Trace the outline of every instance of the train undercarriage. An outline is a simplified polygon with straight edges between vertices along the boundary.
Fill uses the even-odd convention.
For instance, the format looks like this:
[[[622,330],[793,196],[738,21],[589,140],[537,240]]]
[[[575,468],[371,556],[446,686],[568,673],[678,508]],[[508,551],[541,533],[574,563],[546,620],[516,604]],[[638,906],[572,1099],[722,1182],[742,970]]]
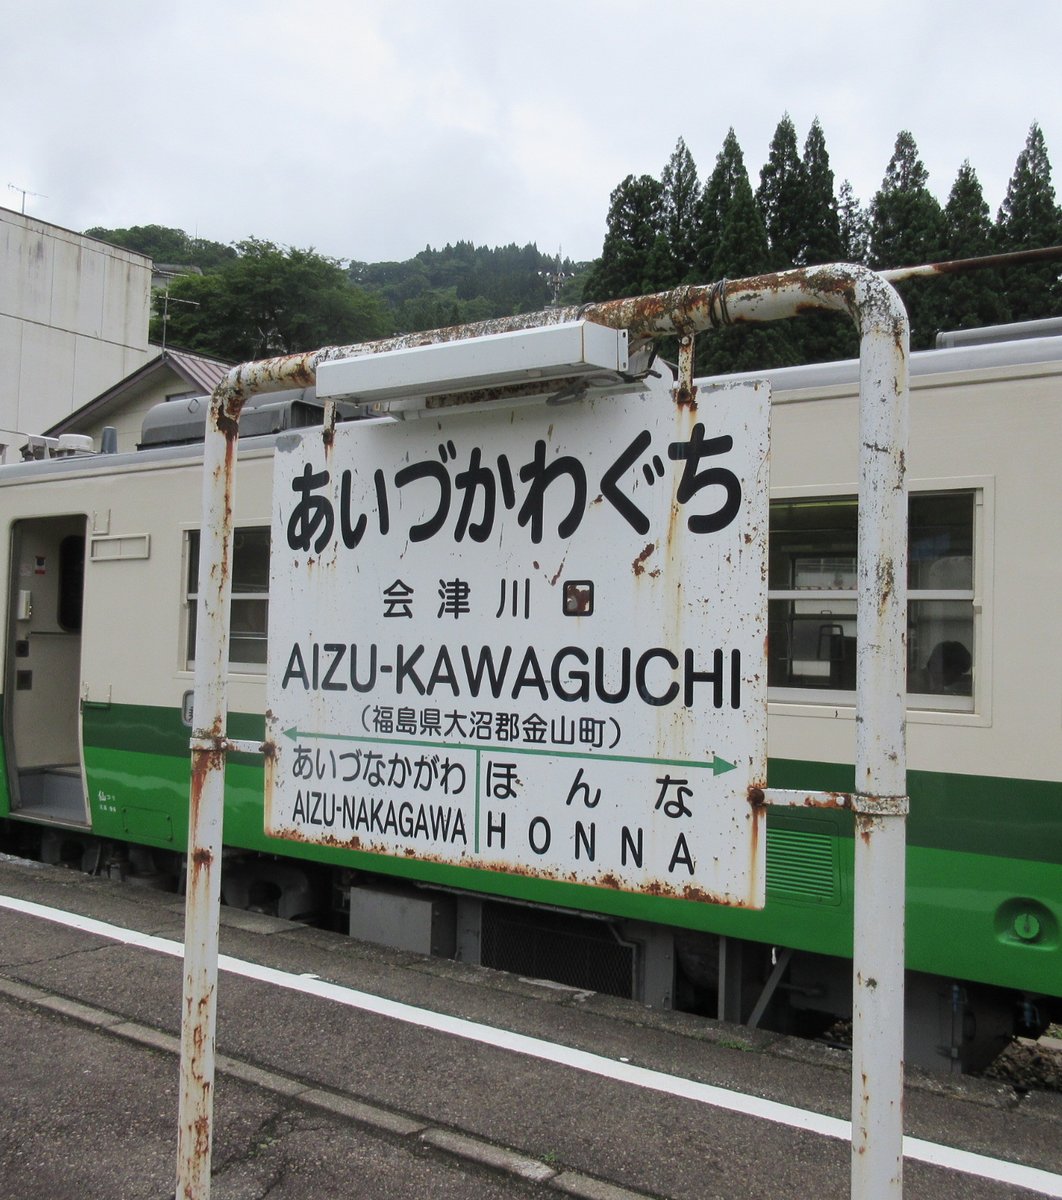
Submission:
[[[846,1046],[851,1013],[852,963],[845,958],[646,922],[619,919],[434,886],[395,881],[373,874],[226,848],[222,872],[223,905],[325,928],[402,951],[458,960],[573,989],[615,995],[650,1007],[691,1012],[707,1018]],[[1062,1013],[1057,1000],[909,970],[905,990],[905,1063],[937,1075],[981,1072],[1017,1037],[1039,1037]],[[186,858],[178,852],[104,839],[78,829],[9,820],[0,822],[0,846],[11,854],[137,886],[183,894]]]

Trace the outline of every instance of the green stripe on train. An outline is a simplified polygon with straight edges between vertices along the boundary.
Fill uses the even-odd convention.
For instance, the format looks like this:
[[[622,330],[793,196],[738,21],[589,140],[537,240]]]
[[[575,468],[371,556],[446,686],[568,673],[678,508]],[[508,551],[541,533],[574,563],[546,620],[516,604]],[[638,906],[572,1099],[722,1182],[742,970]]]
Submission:
[[[911,770],[907,779],[912,804],[908,827],[908,843],[919,847],[1051,863],[1062,863],[1062,782]],[[175,756],[187,760],[189,731],[174,708],[116,705],[86,707],[83,714],[85,747]],[[770,759],[767,779],[772,787],[816,790],[851,791],[853,784],[853,767],[842,764]],[[232,738],[260,741],[264,735],[264,718],[259,715],[232,713],[227,731]],[[809,818],[823,822],[827,832],[851,836],[851,821],[829,821],[825,816],[808,813]]]
[[[1058,783],[912,772],[908,860],[908,964],[912,969],[1062,995],[1062,955],[1058,954],[1062,868],[1058,844],[1062,791]],[[228,763],[225,841],[229,845],[496,895],[730,935],[834,955],[851,955],[852,819],[840,810],[770,809],[768,815],[768,900],[765,910],[756,912],[323,846],[270,839],[263,833],[263,771],[255,756],[233,754]],[[169,710],[113,706],[84,711],[86,762],[94,829],[103,836],[135,840],[180,851],[186,845],[189,766],[188,728]],[[851,766],[771,760],[771,786],[849,790]],[[1017,936],[1015,920],[1026,900],[1035,905],[1044,929],[1035,942]],[[230,718],[230,735],[255,740],[263,737],[263,718],[245,715]]]

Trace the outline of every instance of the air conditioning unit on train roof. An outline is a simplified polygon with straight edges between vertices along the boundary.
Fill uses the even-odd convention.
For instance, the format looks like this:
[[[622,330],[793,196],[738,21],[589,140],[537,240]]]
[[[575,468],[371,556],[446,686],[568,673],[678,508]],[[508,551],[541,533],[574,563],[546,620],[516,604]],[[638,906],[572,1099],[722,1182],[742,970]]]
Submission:
[[[415,346],[320,363],[317,368],[317,398],[349,401],[377,413],[401,415],[402,410],[429,409],[518,397],[574,398],[589,388],[615,390],[629,386],[627,333],[586,321],[580,321]]]
[[[321,425],[323,420],[323,402],[316,399],[313,387],[252,395],[243,408],[240,421],[240,438],[267,435]],[[145,449],[201,443],[204,439],[211,397],[205,396],[181,397],[157,403],[144,415],[138,449]],[[352,407],[340,405],[340,418],[347,419],[357,415]]]

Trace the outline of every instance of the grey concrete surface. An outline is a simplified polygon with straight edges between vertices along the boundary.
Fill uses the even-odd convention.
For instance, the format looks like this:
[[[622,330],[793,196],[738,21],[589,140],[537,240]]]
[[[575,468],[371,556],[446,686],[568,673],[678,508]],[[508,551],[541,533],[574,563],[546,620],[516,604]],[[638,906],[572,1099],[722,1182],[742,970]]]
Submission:
[[[284,1197],[513,1196],[571,1195],[612,1200],[641,1196],[694,1200],[771,1197],[827,1200],[849,1196],[848,1144],[410,1024],[224,972],[220,979],[213,1195],[222,1200]],[[180,960],[0,908],[0,1199],[102,1196],[161,1198],[172,1194],[176,1142],[177,1056],[182,968]],[[849,1061],[843,1052],[608,998],[543,986],[488,970],[385,950],[255,914],[222,912],[222,952],[236,958],[320,979],[674,1075],[848,1118],[850,1101]],[[906,1100],[908,1134],[1062,1174],[1062,1098],[1048,1094],[1020,1098],[1001,1085],[910,1078]],[[179,898],[52,868],[0,860],[0,893],[180,941],[184,922]],[[908,1160],[904,1195],[942,1200],[999,1200],[1037,1192]]]

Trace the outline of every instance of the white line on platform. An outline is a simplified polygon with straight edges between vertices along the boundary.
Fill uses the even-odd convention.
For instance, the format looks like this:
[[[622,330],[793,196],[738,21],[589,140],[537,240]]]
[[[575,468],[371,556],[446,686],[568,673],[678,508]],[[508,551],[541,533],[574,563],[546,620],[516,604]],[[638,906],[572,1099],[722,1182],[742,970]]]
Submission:
[[[320,979],[290,973],[220,954],[219,969],[239,976],[327,1000],[381,1016],[562,1065],[613,1080],[833,1138],[850,1141],[850,1122],[766,1099],[683,1078],[518,1033],[388,999]],[[1062,1200],[1062,1175],[906,1136],[903,1155],[909,1159],[1022,1188]],[[122,943],[179,958],[183,956],[183,943],[1,894],[0,907]]]

